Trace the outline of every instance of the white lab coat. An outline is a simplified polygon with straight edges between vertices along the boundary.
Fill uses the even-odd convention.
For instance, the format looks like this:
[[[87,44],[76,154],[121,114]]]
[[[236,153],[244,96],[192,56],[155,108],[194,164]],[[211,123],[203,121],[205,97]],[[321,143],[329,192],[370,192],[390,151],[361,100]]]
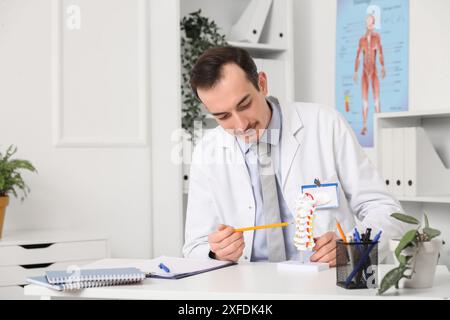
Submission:
[[[282,127],[280,158],[282,192],[289,209],[293,214],[295,200],[301,194],[301,185],[311,185],[317,177],[323,183],[339,182],[340,208],[316,211],[314,226],[314,233],[316,237],[328,231],[336,231],[335,222],[337,218],[346,232],[351,232],[355,225],[355,217],[362,222],[358,226],[362,228],[372,227],[372,237],[378,230],[383,229],[382,244],[379,251],[386,255],[387,242],[391,238],[401,236],[405,229],[403,224],[390,217],[391,213],[402,212],[401,206],[387,191],[382,180],[357,141],[349,125],[336,110],[315,104],[299,103],[281,103]],[[234,137],[219,126],[204,137],[195,148],[191,165],[189,194],[186,218],[184,257],[207,258],[209,253],[208,234],[216,231],[219,224],[231,225],[236,228],[255,225],[255,206],[250,179],[243,156]],[[250,261],[254,232],[244,232],[245,248],[240,261]]]

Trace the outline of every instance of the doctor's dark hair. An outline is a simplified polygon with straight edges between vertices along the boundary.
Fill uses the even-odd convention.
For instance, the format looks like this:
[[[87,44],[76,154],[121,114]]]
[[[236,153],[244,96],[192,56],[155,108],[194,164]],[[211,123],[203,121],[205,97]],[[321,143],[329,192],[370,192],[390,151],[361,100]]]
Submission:
[[[228,64],[236,64],[244,71],[248,80],[252,83],[255,88],[259,91],[258,78],[258,72],[255,63],[248,52],[246,50],[236,47],[228,46],[226,47],[216,47],[206,50],[199,58],[190,73],[190,85],[196,97],[200,100],[197,90],[198,88],[209,89],[214,87],[222,77],[222,67]]]

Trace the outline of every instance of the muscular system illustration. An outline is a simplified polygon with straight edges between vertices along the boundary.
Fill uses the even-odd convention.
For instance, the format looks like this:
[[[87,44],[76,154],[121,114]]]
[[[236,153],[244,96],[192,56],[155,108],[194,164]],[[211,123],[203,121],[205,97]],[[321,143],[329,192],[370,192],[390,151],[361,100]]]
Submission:
[[[376,61],[378,54],[381,67],[381,76],[383,80],[386,75],[383,52],[380,34],[374,31],[375,27],[375,17],[372,15],[368,15],[366,21],[366,25],[367,29],[365,35],[360,39],[356,57],[354,79],[355,83],[358,83],[358,72],[360,64],[360,60],[361,52],[363,55],[363,67],[361,81],[363,108],[362,112],[363,116],[363,126],[361,130],[361,135],[365,135],[367,132],[367,120],[369,107],[368,103],[369,87],[371,85],[375,108],[375,112],[377,113],[381,112],[380,101],[380,85],[377,68]]]

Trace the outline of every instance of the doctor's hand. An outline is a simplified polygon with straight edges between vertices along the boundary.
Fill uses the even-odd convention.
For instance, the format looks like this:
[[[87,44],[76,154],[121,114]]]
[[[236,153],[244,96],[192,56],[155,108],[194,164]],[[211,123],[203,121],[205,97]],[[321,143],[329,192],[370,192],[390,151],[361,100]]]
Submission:
[[[316,239],[316,246],[312,249],[316,252],[311,256],[311,262],[316,262],[329,263],[330,267],[336,267],[336,241],[338,237],[335,232],[329,232]]]
[[[235,229],[233,227],[220,224],[218,227],[218,231],[211,233],[208,237],[208,241],[210,246],[210,250],[214,253],[217,260],[230,261],[237,262],[242,255],[245,246],[243,234],[242,232],[235,232]]]

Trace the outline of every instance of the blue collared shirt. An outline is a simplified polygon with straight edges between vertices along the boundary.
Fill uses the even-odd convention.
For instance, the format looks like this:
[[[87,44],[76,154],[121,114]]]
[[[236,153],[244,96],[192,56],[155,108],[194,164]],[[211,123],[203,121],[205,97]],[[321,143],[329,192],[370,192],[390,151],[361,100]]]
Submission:
[[[277,179],[277,189],[281,220],[283,222],[290,222],[294,220],[294,216],[290,211],[284,199],[281,188],[281,174],[280,157],[282,126],[282,115],[279,105],[268,101],[272,110],[272,116],[269,125],[261,137],[260,141],[271,144],[271,155]],[[259,173],[257,158],[256,154],[250,150],[251,144],[246,144],[243,140],[236,138],[239,146],[244,156],[252,186],[253,194],[256,206],[255,225],[264,225],[265,221],[263,209],[263,204],[261,184]],[[266,234],[266,230],[255,230],[253,240],[251,261],[268,261],[268,256]],[[286,251],[286,256],[287,260],[293,260],[298,256],[298,252],[293,244],[295,229],[293,225],[283,228],[284,239]]]

